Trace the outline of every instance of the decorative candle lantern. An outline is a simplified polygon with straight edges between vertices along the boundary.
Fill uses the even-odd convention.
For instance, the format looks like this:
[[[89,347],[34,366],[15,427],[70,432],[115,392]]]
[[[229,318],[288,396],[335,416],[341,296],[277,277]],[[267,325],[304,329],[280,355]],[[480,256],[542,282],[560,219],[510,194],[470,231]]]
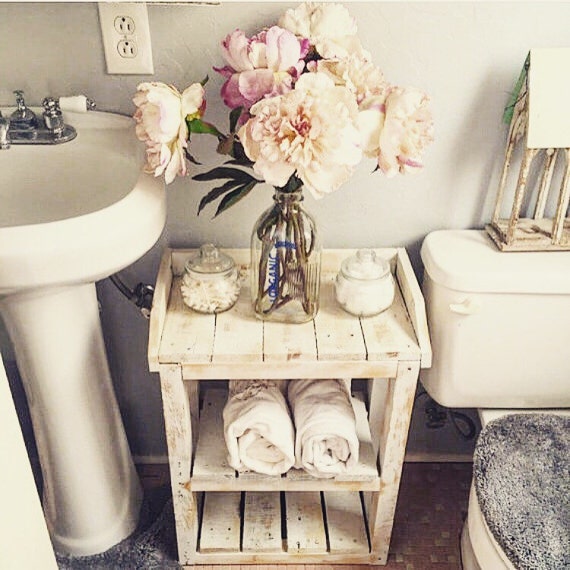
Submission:
[[[492,220],[486,229],[501,251],[525,251],[570,250],[570,220],[567,216],[570,199],[570,48],[531,49],[526,60],[510,104],[506,110],[506,117],[510,122],[505,158]],[[514,154],[519,148],[523,153],[514,191],[513,200],[509,218],[501,218],[501,213],[508,194],[508,182]],[[548,197],[557,199],[554,216],[549,218],[545,214]],[[532,210],[531,217],[523,217],[522,212],[524,203]],[[561,177],[554,176],[555,168],[562,169]]]

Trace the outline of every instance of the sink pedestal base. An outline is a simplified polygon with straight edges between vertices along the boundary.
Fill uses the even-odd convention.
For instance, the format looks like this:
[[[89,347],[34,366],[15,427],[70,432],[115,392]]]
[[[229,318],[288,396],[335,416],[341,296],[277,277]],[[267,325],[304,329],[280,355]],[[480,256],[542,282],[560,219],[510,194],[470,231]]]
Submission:
[[[0,299],[0,310],[13,343],[30,410],[44,481],[43,508],[55,550],[78,556],[92,555],[106,550],[132,533],[138,522],[142,493],[130,452],[112,383],[104,345],[94,283],[16,293]]]

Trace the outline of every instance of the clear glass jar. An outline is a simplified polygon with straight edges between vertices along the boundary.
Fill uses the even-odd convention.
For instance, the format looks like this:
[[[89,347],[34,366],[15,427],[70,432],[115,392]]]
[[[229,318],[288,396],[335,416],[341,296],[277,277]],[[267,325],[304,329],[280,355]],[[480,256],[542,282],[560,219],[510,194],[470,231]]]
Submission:
[[[264,320],[292,323],[301,323],[313,319],[318,310],[321,263],[321,247],[314,218],[302,207],[303,196],[302,189],[287,191],[276,189],[274,196],[274,204],[261,215],[254,227],[251,240],[251,284],[253,307],[257,317]]]
[[[205,244],[200,247],[198,255],[188,260],[186,264],[181,286],[181,291],[185,304],[197,312],[210,314],[226,311],[234,305],[238,298],[240,290],[239,274],[234,261],[230,256],[222,252],[212,244]]]
[[[380,313],[389,307],[393,302],[395,291],[395,284],[388,261],[377,256],[375,251],[370,249],[360,249],[352,256],[343,261],[335,282],[336,299],[343,309],[349,313],[361,317],[372,316]]]

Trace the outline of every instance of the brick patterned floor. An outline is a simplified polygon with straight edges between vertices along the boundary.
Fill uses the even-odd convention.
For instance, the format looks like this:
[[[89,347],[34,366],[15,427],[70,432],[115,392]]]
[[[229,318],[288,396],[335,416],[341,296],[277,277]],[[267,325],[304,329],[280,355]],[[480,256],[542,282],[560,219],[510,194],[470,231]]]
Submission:
[[[383,568],[390,570],[461,570],[459,543],[461,527],[466,516],[472,465],[468,463],[406,463],[404,467],[388,562]],[[362,570],[368,566],[356,565],[281,565],[231,566],[232,570]],[[163,466],[149,466],[141,465],[139,471],[144,488],[159,487],[168,483],[168,473]],[[220,565],[218,566],[196,566],[201,570],[223,570],[229,567]]]
[[[457,570],[461,568],[459,545],[461,529],[466,516],[472,465],[465,463],[436,463],[430,464],[420,463],[408,464],[404,468],[392,539],[388,565],[384,568],[407,570]]]

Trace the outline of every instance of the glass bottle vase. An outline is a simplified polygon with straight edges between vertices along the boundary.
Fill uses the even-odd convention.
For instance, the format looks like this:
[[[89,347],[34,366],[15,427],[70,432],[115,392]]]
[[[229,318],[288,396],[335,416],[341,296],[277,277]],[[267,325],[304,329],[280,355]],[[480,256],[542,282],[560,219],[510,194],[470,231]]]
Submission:
[[[261,215],[254,226],[251,241],[251,285],[254,310],[257,317],[264,320],[292,323],[301,323],[311,320],[318,312],[321,263],[321,246],[314,218],[302,207],[303,197],[302,189],[291,191],[276,189],[273,199],[275,203]]]

